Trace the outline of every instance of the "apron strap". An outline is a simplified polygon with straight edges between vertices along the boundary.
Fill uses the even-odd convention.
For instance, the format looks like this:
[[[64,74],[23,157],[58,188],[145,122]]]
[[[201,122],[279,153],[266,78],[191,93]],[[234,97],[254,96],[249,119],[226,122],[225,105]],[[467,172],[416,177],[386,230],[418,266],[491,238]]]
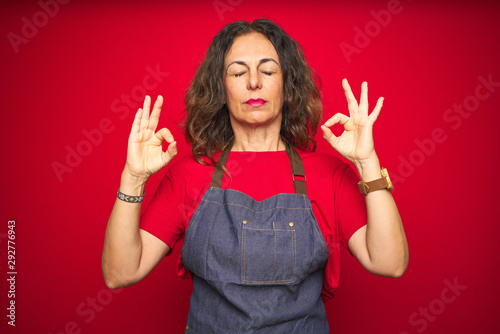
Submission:
[[[307,195],[306,177],[302,160],[295,148],[288,144],[284,144],[286,145],[286,152],[289,157],[292,169],[292,179],[294,183],[295,193],[300,194]],[[303,178],[303,180],[299,179],[295,179],[298,177]]]
[[[301,157],[295,149],[290,144],[285,144],[286,148],[286,152],[290,160],[292,171],[292,180],[294,184],[295,193],[300,194],[307,195],[307,190],[305,173],[304,168]],[[211,187],[221,188],[224,171],[221,165],[225,166],[231,149],[233,144],[230,144],[223,150],[218,159],[216,163],[220,163],[215,166],[211,182]],[[303,179],[297,179],[297,177],[304,178]]]
[[[226,147],[222,152],[219,157],[217,161],[217,163],[221,163],[220,164],[216,164],[213,173],[210,187],[222,188],[222,182],[224,171],[222,167],[220,165],[225,166],[229,155],[229,153],[232,147],[232,143],[226,146]]]

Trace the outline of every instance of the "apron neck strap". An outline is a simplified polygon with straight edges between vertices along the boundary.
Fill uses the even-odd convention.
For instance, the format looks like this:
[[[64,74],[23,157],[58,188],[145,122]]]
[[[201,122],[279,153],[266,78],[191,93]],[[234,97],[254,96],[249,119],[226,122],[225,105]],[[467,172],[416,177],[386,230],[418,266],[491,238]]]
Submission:
[[[292,180],[294,183],[295,193],[300,194],[307,195],[307,191],[306,180],[303,163],[301,158],[295,148],[288,144],[285,144],[286,148],[286,152],[290,160],[292,171]],[[233,144],[229,144],[222,152],[219,157],[213,173],[211,183],[211,187],[221,188],[224,171],[225,170],[221,167],[226,165],[227,160]]]

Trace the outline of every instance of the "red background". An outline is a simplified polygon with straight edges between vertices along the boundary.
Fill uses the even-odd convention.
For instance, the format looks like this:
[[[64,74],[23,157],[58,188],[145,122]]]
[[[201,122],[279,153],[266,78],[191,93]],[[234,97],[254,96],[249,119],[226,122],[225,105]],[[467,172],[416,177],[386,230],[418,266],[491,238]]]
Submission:
[[[498,137],[500,86],[484,88],[478,76],[500,83],[500,5],[492,1],[440,2],[402,0],[384,27],[376,23],[374,14],[388,9],[388,1],[279,1],[221,0],[226,10],[217,12],[213,0],[195,1],[94,2],[73,0],[61,6],[46,22],[37,1],[2,1],[0,12],[1,81],[0,86],[2,113],[0,128],[2,186],[0,232],[1,266],[0,305],[1,333],[181,333],[187,317],[191,284],[176,277],[174,267],[179,248],[140,283],[112,294],[104,285],[100,264],[104,233],[125,161],[127,139],[136,106],[128,107],[120,101],[121,94],[140,94],[148,66],[169,73],[146,92],[154,97],[161,93],[166,100],[159,126],[170,128],[179,142],[180,155],[190,151],[178,127],[183,115],[183,95],[210,41],[228,21],[271,18],[303,46],[307,59],[322,79],[326,118],[339,111],[348,113],[340,82],[347,76],[357,97],[362,80],[369,81],[369,97],[372,107],[380,95],[386,99],[374,132],[376,148],[383,165],[392,173],[396,188],[393,192],[402,216],[410,248],[410,262],[407,272],[399,280],[370,275],[344,250],[341,282],[335,299],[326,304],[332,333],[495,333],[499,332],[498,239],[500,228],[498,214]],[[7,325],[7,220],[16,219],[16,328]],[[81,149],[86,154],[58,179],[53,166],[55,162],[66,165],[68,149]],[[39,25],[37,33],[14,47],[8,36],[23,36],[23,26],[35,19]],[[90,147],[83,130],[95,133],[101,122],[108,122],[108,131]],[[163,169],[147,183],[145,208],[164,172]],[[447,110],[465,103],[471,111],[465,118]],[[319,151],[336,153],[318,135]],[[347,58],[340,48],[348,44],[358,49]],[[445,282],[456,283],[462,287],[453,294]],[[363,40],[358,36],[361,31],[370,34]]]

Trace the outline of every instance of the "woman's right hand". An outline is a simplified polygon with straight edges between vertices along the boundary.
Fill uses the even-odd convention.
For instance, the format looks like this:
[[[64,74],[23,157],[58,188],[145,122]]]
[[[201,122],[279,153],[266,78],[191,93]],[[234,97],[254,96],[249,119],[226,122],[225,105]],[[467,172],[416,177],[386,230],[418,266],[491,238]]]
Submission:
[[[163,128],[155,133],[158,123],[162,105],[163,105],[163,97],[159,95],[154,105],[151,115],[149,115],[151,100],[150,95],[145,97],[143,108],[138,110],[135,116],[128,142],[127,157],[124,173],[139,180],[147,181],[149,177],[158,171],[169,163],[177,153],[177,146],[171,133],[167,128]],[[163,152],[162,147],[163,140],[169,143],[167,151]]]

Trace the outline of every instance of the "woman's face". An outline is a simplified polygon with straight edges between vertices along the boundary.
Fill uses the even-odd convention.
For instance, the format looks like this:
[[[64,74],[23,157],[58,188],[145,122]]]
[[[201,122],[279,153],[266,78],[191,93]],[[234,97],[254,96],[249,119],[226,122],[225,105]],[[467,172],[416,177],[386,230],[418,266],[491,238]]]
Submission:
[[[234,41],[232,46],[225,57],[225,73],[224,80],[229,111],[233,129],[243,127],[271,126],[279,128],[281,124],[281,111],[283,103],[283,79],[278,55],[271,42],[263,35],[259,33],[250,33],[237,37]]]

